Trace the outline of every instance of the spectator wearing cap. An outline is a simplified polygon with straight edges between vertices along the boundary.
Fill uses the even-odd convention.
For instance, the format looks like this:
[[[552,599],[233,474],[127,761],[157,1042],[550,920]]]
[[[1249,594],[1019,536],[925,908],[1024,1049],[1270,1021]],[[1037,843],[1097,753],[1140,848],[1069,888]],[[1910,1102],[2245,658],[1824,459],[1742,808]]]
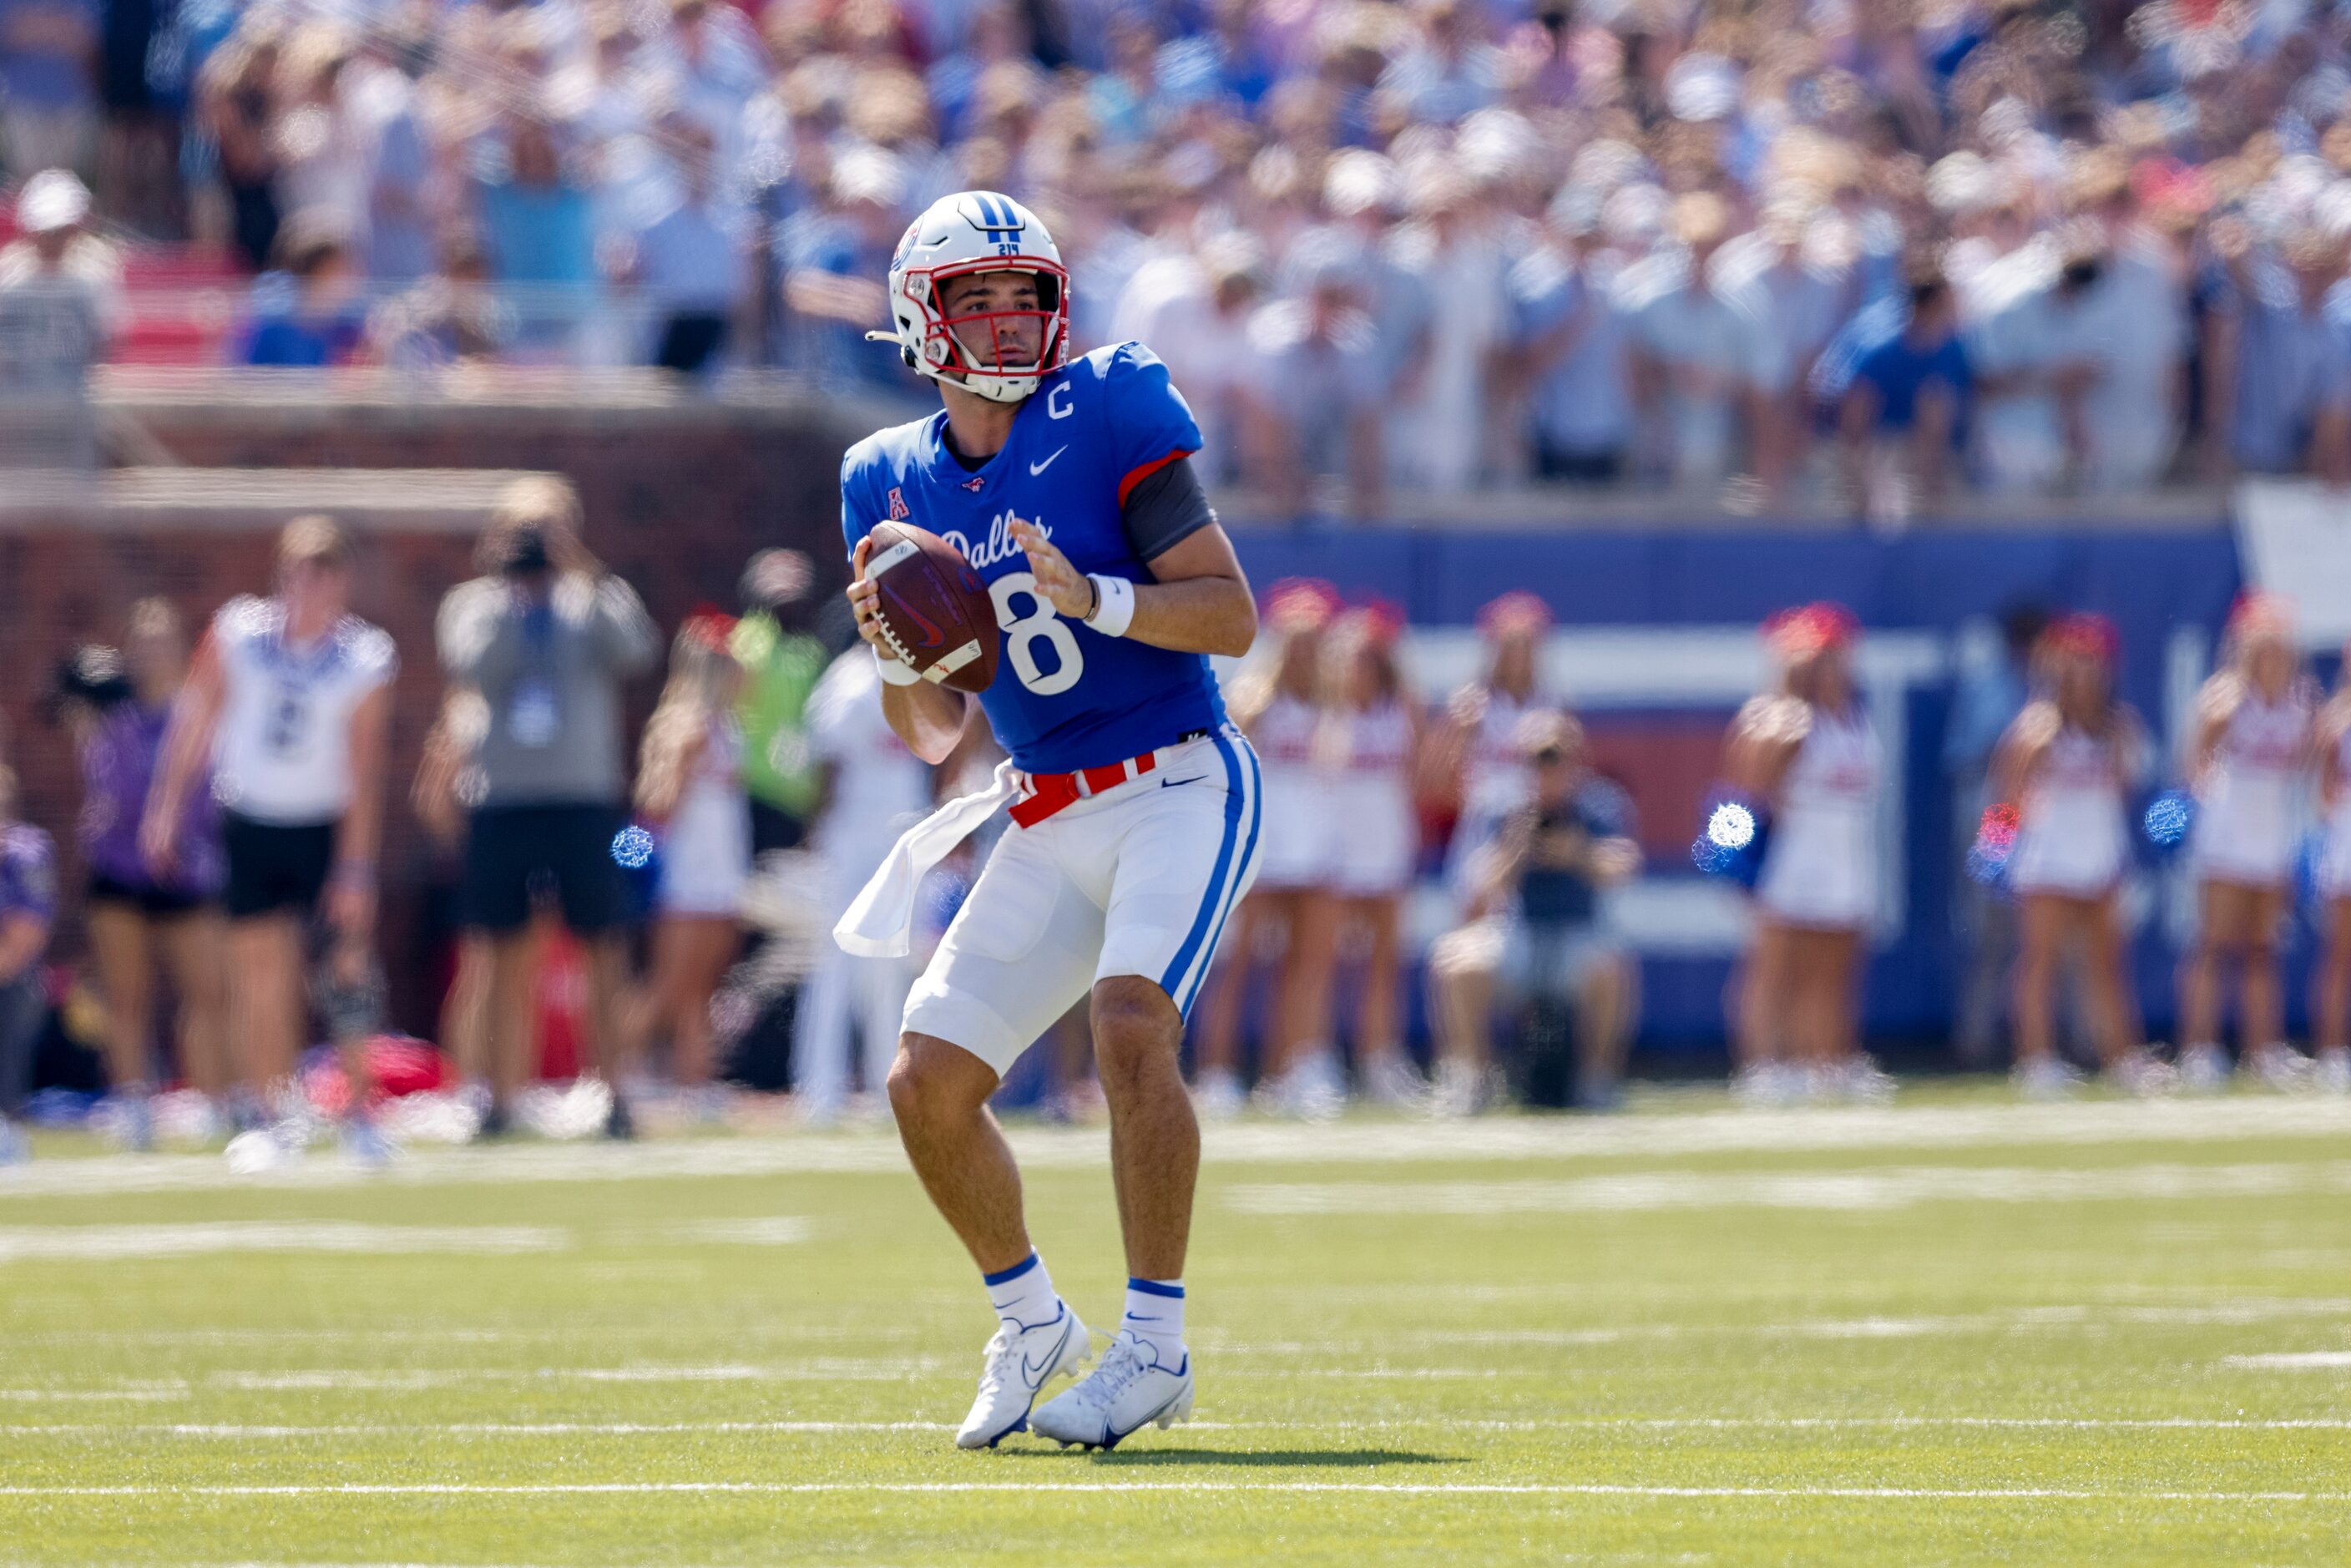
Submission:
[[[1969,355],[1957,332],[1956,300],[1939,271],[1928,262],[1915,270],[1905,309],[1880,308],[1873,314],[1881,324],[1874,340],[1858,343],[1838,411],[1847,494],[1866,517],[1890,525],[1907,517],[1913,495],[1938,497],[1943,493],[1973,380]]]
[[[0,290],[32,288],[56,289],[78,301],[86,319],[82,327],[91,354],[100,352],[122,316],[123,265],[119,248],[89,229],[91,194],[78,177],[65,169],[49,169],[32,176],[19,193],[16,212],[18,236],[0,251]]]
[[[1252,486],[1269,495],[1280,515],[1301,516],[1311,507],[1312,486],[1321,479],[1344,478],[1350,512],[1361,517],[1377,515],[1384,494],[1381,421],[1388,402],[1374,328],[1363,308],[1358,280],[1350,257],[1333,247],[1301,261],[1302,293],[1262,307],[1249,321],[1249,345],[1256,371],[1245,394],[1244,467]]]
[[[1633,834],[1630,803],[1621,791],[1592,771],[1583,727],[1564,713],[1535,713],[1522,718],[1514,739],[1531,778],[1527,792],[1479,857],[1468,923],[1433,945],[1430,959],[1438,1039],[1435,1106],[1441,1115],[1470,1115],[1494,1103],[1492,1027],[1497,1006],[1521,1018],[1529,1007],[1548,1004],[1573,1009],[1578,1059],[1574,1101],[1587,1109],[1614,1108],[1637,1006],[1637,969],[1625,948],[1609,934],[1603,913],[1603,894],[1638,873],[1642,856]]]
[[[1610,485],[1625,479],[1635,428],[1628,392],[1630,336],[1614,286],[1621,257],[1603,240],[1597,193],[1570,185],[1550,205],[1543,241],[1513,266],[1510,277],[1514,348],[1511,369],[1527,399],[1535,471],[1543,477],[1580,484]]]
[[[101,8],[97,0],[0,0],[0,131],[5,131],[9,175],[21,181],[46,168],[89,169],[94,149],[99,120],[94,68],[99,57]]]
[[[29,1148],[16,1124],[30,1090],[35,1051],[47,1009],[41,967],[57,910],[54,844],[45,831],[17,820],[17,779],[12,768],[0,763],[0,1166],[25,1158]]]
[[[1619,280],[1619,306],[1629,320],[1633,338],[1635,401],[1644,424],[1643,445],[1656,473],[1680,486],[1709,486],[1733,474],[1741,460],[1758,453],[1771,415],[1762,389],[1776,377],[1763,325],[1744,302],[1726,298],[1712,286],[1711,265],[1728,235],[1729,212],[1719,197],[1702,193],[1681,197],[1672,207],[1673,245],[1625,268]]]
[[[682,199],[634,236],[632,277],[647,296],[654,322],[653,364],[689,376],[710,368],[727,347],[751,284],[744,214],[719,200],[715,183],[715,142],[700,124],[679,118],[664,125],[664,138],[677,162]]]
[[[366,322],[359,298],[360,281],[341,215],[323,210],[296,214],[278,230],[277,268],[255,282],[247,320],[238,340],[237,361],[253,366],[317,369],[348,363],[363,342]]]

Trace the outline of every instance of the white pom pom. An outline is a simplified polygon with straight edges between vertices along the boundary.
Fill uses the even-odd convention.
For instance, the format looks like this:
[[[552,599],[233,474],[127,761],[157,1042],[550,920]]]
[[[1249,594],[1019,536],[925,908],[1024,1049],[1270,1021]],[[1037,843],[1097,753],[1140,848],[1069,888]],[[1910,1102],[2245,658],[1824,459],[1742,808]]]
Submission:
[[[1722,849],[1734,851],[1743,849],[1753,841],[1756,829],[1755,820],[1748,808],[1735,802],[1726,802],[1717,807],[1710,816],[1706,831],[1708,841]]]

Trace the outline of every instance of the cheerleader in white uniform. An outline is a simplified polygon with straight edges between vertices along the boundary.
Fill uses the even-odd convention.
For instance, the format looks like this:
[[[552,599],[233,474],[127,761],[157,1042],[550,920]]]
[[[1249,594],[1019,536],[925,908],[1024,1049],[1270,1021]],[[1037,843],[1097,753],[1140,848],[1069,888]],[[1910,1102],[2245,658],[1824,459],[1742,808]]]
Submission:
[[[1487,663],[1482,679],[1454,693],[1442,722],[1433,727],[1424,749],[1424,793],[1458,808],[1447,856],[1447,883],[1466,906],[1477,892],[1485,862],[1483,853],[1507,820],[1523,805],[1533,785],[1520,743],[1521,726],[1530,714],[1559,710],[1539,692],[1539,660],[1542,642],[1552,623],[1549,606],[1532,592],[1514,590],[1481,608],[1476,623],[1487,645]]]
[[[690,618],[674,640],[668,682],[645,733],[635,803],[640,813],[660,829],[661,856],[651,975],[624,1013],[623,1034],[632,1057],[638,1060],[653,1034],[666,1027],[672,1041],[672,1076],[700,1115],[716,1116],[722,1103],[711,1091],[714,1063],[710,1000],[741,946],[741,903],[752,862],[749,805],[741,778],[742,737],[734,715],[745,674],[728,650],[733,619],[709,613]]]
[[[1750,701],[1732,724],[1729,775],[1742,793],[1768,807],[1770,828],[1755,895],[1755,938],[1738,994],[1734,1034],[1741,1092],[1772,1100],[1796,1092],[1879,1098],[1891,1086],[1856,1045],[1856,967],[1865,929],[1875,914],[1878,869],[1875,823],[1883,763],[1880,745],[1857,701],[1849,664],[1856,626],[1843,608],[1821,603],[1776,618],[1765,633],[1782,670],[1777,692]]]
[[[2317,726],[2320,795],[2325,816],[2324,851],[2319,878],[2328,914],[2326,946],[2314,980],[2313,1025],[2318,1046],[2316,1068],[2320,1085],[2335,1093],[2351,1092],[2351,644],[2346,644],[2337,688],[2319,716]]]
[[[1285,580],[1269,591],[1261,621],[1279,641],[1272,665],[1235,685],[1230,715],[1249,737],[1261,761],[1262,869],[1231,925],[1220,974],[1202,1022],[1196,1098],[1203,1113],[1221,1119],[1238,1113],[1244,1101],[1238,1070],[1238,1025],[1250,972],[1267,938],[1284,933],[1272,1013],[1262,1052],[1259,1076],[1275,1108],[1312,1114],[1336,1113],[1329,1084],[1289,1083],[1289,1070],[1329,1037],[1328,977],[1336,933],[1332,886],[1339,857],[1341,822],[1333,803],[1338,771],[1327,751],[1322,668],[1327,634],[1340,601],[1334,590],[1320,580]]]
[[[174,704],[158,783],[149,795],[140,839],[142,854],[160,881],[178,868],[188,795],[207,769],[225,811],[223,839],[227,859],[228,987],[235,1053],[256,1107],[295,1074],[306,1030],[305,948],[312,917],[320,915],[334,935],[320,988],[329,1013],[350,1091],[344,1131],[346,1148],[363,1164],[381,1164],[392,1151],[366,1113],[372,1090],[362,1040],[381,987],[372,955],[395,652],[388,634],[348,612],[354,553],[349,535],[330,518],[311,516],[289,522],[278,539],[277,595],[234,599],[218,612]],[[300,1152],[298,1121],[235,1139],[229,1155],[238,1168],[256,1168]]]
[[[2111,693],[2117,634],[2103,617],[2080,613],[2057,622],[2041,639],[2035,664],[2044,690],[2010,725],[1994,757],[2001,804],[1986,816],[1986,834],[2014,833],[2007,876],[2021,906],[2021,951],[2015,973],[2016,1081],[2026,1094],[2045,1098],[2069,1091],[2076,1077],[2054,1052],[2055,985],[2069,951],[2075,952],[2100,1061],[2111,1081],[2129,1092],[2147,1093],[2164,1087],[2169,1073],[2146,1056],[2125,968],[2126,940],[2116,906],[2130,857],[2125,792],[2146,770],[2148,746],[2137,716]]]
[[[1404,622],[1393,607],[1376,604],[1351,611],[1337,623],[1331,650],[1333,701],[1326,721],[1334,737],[1330,750],[1342,767],[1332,811],[1344,839],[1335,882],[1342,929],[1360,932],[1366,960],[1354,1028],[1355,1063],[1362,1092],[1375,1103],[1397,1108],[1417,1107],[1426,1097],[1427,1083],[1403,1051],[1399,942],[1403,903],[1412,883],[1419,842],[1415,795],[1420,727],[1418,715],[1395,662],[1395,644]]]
[[[2199,928],[2179,977],[2180,1078],[2189,1088],[2211,1091],[2226,1082],[2229,1062],[2220,1044],[2223,972],[2233,965],[2240,973],[2240,1035],[2245,1069],[2281,1086],[2296,1081],[2308,1063],[2285,1044],[2277,943],[2290,893],[2314,744],[2316,695],[2294,649],[2290,612],[2272,595],[2248,595],[2231,614],[2226,632],[2225,664],[2206,682],[2200,695],[2189,771],[2196,801],[2190,857],[2199,883]]]

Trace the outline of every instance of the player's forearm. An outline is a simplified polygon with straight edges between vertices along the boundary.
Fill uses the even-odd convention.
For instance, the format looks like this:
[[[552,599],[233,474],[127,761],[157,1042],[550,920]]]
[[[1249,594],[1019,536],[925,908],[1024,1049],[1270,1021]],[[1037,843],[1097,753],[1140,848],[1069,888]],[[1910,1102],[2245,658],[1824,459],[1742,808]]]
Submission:
[[[151,822],[177,823],[183,810],[195,777],[213,744],[217,708],[203,693],[191,693],[176,705],[168,725],[159,777],[150,795],[146,816]]]
[[[1128,638],[1175,651],[1238,657],[1248,653],[1256,635],[1257,617],[1253,598],[1244,581],[1220,577],[1201,577],[1167,583],[1135,583],[1134,618],[1125,634]]]
[[[935,767],[946,760],[961,738],[967,719],[967,704],[964,695],[927,682],[906,685],[884,685],[881,695],[885,717],[902,742],[923,761]]]

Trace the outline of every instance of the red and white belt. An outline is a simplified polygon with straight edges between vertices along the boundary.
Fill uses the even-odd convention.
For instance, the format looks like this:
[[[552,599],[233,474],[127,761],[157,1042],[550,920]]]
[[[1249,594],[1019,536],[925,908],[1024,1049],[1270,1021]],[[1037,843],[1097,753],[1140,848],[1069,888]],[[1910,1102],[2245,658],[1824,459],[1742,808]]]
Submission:
[[[1207,737],[1207,729],[1184,733],[1174,744],[1118,762],[1069,773],[1050,774],[1016,774],[1020,791],[1008,814],[1022,828],[1031,827],[1069,807],[1156,770],[1162,753]]]
[[[1068,773],[1020,775],[1021,792],[1009,810],[1012,820],[1022,828],[1031,827],[1070,806],[1155,771],[1158,765],[1157,749],[1120,762]]]

